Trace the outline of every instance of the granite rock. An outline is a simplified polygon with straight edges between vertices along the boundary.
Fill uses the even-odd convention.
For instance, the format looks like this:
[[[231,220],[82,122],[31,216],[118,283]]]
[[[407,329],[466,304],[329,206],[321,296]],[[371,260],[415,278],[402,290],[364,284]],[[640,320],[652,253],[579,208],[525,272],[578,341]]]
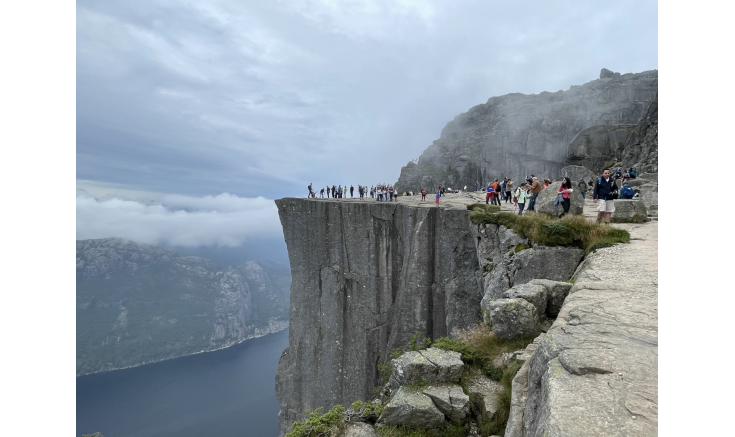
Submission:
[[[373,388],[381,383],[376,364],[386,362],[392,349],[407,347],[411,335],[419,330],[421,339],[453,336],[481,320],[482,278],[475,231],[467,210],[416,207],[394,202],[349,202],[287,198],[276,201],[288,251],[293,280],[291,288],[289,346],[282,354],[276,376],[276,396],[280,404],[279,431],[282,435],[289,431],[292,422],[303,419],[303,411],[321,407],[328,409],[337,404],[348,405],[356,399],[370,399]]]
[[[546,304],[545,313],[548,318],[556,318],[572,286],[571,283],[540,279],[536,279],[529,282],[528,284],[540,285],[546,288]]]
[[[457,382],[461,379],[464,368],[460,353],[436,348],[430,348],[425,350],[406,352],[398,358],[391,361],[392,374],[390,380],[391,387],[395,389],[403,385],[409,385],[418,381],[435,382]]]
[[[534,207],[537,212],[552,214],[556,216],[560,215],[563,211],[563,208],[560,203],[554,211],[553,205],[557,196],[558,187],[561,186],[562,181],[558,181],[551,184],[540,192],[538,196]],[[585,200],[577,186],[572,179],[572,187],[573,191],[570,197],[570,205],[569,214],[578,215],[582,214]]]
[[[483,183],[496,178],[509,177],[515,179],[531,174],[553,178],[558,177],[567,160],[570,144],[579,133],[594,126],[624,126],[611,131],[615,147],[622,146],[631,130],[644,114],[657,93],[657,70],[638,73],[608,76],[562,91],[527,95],[516,93],[490,98],[486,103],[475,106],[456,117],[444,127],[439,138],[423,152],[416,163],[410,163],[402,168],[397,186],[417,191],[422,187],[474,185],[476,181]],[[594,166],[584,165],[594,170]]]
[[[510,339],[520,337],[527,337],[536,335],[540,332],[539,317],[536,312],[534,305],[523,299],[517,298],[512,299],[497,299],[489,301],[487,306],[482,307],[488,311],[493,331],[498,338],[505,339]]]
[[[460,386],[456,385],[443,385],[441,386],[431,386],[423,390],[423,393],[430,397],[438,408],[443,412],[448,419],[456,423],[462,423],[468,415],[470,411],[469,402],[469,396],[465,394]]]
[[[611,221],[624,223],[627,222],[639,222],[647,220],[647,213],[645,203],[639,200],[627,199],[614,199],[615,210],[612,214]]]
[[[378,424],[391,425],[399,425],[426,429],[437,428],[445,423],[445,415],[434,403],[430,397],[422,393],[403,387],[401,387],[392,397],[390,401],[385,407],[377,422]]]
[[[529,283],[516,285],[502,293],[502,298],[509,299],[518,298],[523,299],[530,303],[535,307],[537,316],[540,318],[545,314],[547,306],[547,288],[541,285],[536,285]]]

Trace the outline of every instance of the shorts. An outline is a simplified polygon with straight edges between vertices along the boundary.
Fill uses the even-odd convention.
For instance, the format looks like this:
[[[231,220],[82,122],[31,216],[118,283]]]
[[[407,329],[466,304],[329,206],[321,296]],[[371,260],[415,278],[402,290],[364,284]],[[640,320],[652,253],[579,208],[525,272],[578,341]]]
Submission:
[[[598,202],[598,212],[603,212],[612,213],[615,211],[614,200],[605,200],[599,199]]]

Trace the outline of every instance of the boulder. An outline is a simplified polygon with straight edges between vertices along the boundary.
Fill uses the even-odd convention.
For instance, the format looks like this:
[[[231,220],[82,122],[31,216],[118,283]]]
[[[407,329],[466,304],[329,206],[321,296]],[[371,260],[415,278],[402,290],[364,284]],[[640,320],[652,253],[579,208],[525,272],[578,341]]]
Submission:
[[[393,396],[388,404],[384,409],[377,422],[378,424],[395,425],[428,429],[438,427],[445,423],[445,416],[443,412],[439,410],[430,397],[424,394],[402,386]]]
[[[561,247],[533,246],[535,247],[523,250],[514,255],[511,268],[513,277],[513,285],[527,283],[534,279],[547,279],[555,281],[566,281],[570,279],[584,256],[584,250],[574,247]]]
[[[644,204],[646,208],[647,212],[649,216],[657,217],[658,205],[658,183],[648,183],[640,187],[640,192],[641,194],[640,199]]]
[[[493,380],[478,372],[467,382],[467,390],[470,395],[479,395],[483,400],[483,415],[486,420],[490,420],[500,408],[500,402],[499,395],[504,389],[502,385],[498,382]]]
[[[373,427],[367,423],[361,422],[353,422],[347,424],[344,431],[340,435],[340,437],[378,437],[378,436]]]
[[[458,382],[461,378],[464,367],[460,353],[436,348],[430,348],[425,350],[407,352],[398,358],[391,361],[392,374],[390,380],[390,386],[394,389],[403,385],[408,385],[421,380],[429,382]]]
[[[591,180],[594,182],[598,176],[594,172],[583,166],[575,165],[568,165],[563,167],[560,174],[564,177],[569,177],[573,184],[576,189],[578,183],[580,179],[584,179],[585,183]]]
[[[523,299],[535,306],[537,317],[542,317],[545,313],[547,305],[547,290],[545,286],[527,283],[529,284],[523,284],[517,285],[503,292],[502,298],[518,298]]]
[[[489,316],[492,324],[492,330],[498,338],[507,339],[537,335],[540,331],[539,318],[534,305],[523,299],[517,298],[510,299],[501,299],[491,300],[487,306],[482,308],[489,312]]]
[[[545,313],[548,318],[556,318],[573,284],[563,282],[541,279],[535,279],[527,283],[545,287],[546,291],[546,304]]]
[[[444,385],[442,386],[431,386],[423,390],[423,393],[430,397],[434,403],[445,415],[449,420],[461,424],[470,411],[469,404],[469,396],[464,393],[459,385]]]
[[[613,222],[623,223],[628,222],[634,222],[638,223],[647,221],[647,211],[644,202],[639,200],[625,199],[614,199],[615,211],[612,215],[611,220]]]
[[[534,206],[535,211],[542,213],[547,213],[557,215],[564,211],[560,204],[555,212],[553,208],[555,200],[557,196],[557,191],[562,182],[558,181],[553,183],[539,193]],[[568,214],[573,214],[578,215],[583,213],[584,202],[585,200],[577,186],[576,182],[572,178],[573,191],[570,199],[571,199],[570,209]]]

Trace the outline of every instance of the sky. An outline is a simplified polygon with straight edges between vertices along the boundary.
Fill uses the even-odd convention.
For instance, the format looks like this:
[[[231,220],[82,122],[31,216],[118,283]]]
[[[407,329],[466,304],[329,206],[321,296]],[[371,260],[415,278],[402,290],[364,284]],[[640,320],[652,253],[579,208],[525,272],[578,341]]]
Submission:
[[[596,79],[602,67],[621,73],[658,69],[658,10],[656,1],[429,1],[405,0],[177,1],[137,0],[106,2],[82,0],[76,2],[76,116],[77,238],[127,237],[141,242],[184,247],[241,247],[256,244],[285,246],[273,199],[306,195],[309,182],[317,188],[327,185],[395,183],[402,167],[436,140],[447,121],[492,97],[518,91],[527,94],[561,90]]]

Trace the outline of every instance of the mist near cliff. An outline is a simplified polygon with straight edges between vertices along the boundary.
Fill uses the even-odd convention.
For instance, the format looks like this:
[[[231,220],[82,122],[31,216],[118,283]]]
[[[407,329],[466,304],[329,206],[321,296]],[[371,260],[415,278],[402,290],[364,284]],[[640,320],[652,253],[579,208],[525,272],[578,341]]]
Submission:
[[[196,196],[214,196],[226,192],[246,198],[304,196],[309,181],[316,186],[395,182],[403,165],[415,158],[437,138],[448,120],[491,97],[513,92],[532,93],[565,89],[597,78],[602,67],[623,73],[658,69],[657,1],[437,2],[418,0],[361,0],[338,2],[324,0],[172,3],[161,1],[100,2],[81,0],[76,3],[77,40],[77,179],[140,190]]]

